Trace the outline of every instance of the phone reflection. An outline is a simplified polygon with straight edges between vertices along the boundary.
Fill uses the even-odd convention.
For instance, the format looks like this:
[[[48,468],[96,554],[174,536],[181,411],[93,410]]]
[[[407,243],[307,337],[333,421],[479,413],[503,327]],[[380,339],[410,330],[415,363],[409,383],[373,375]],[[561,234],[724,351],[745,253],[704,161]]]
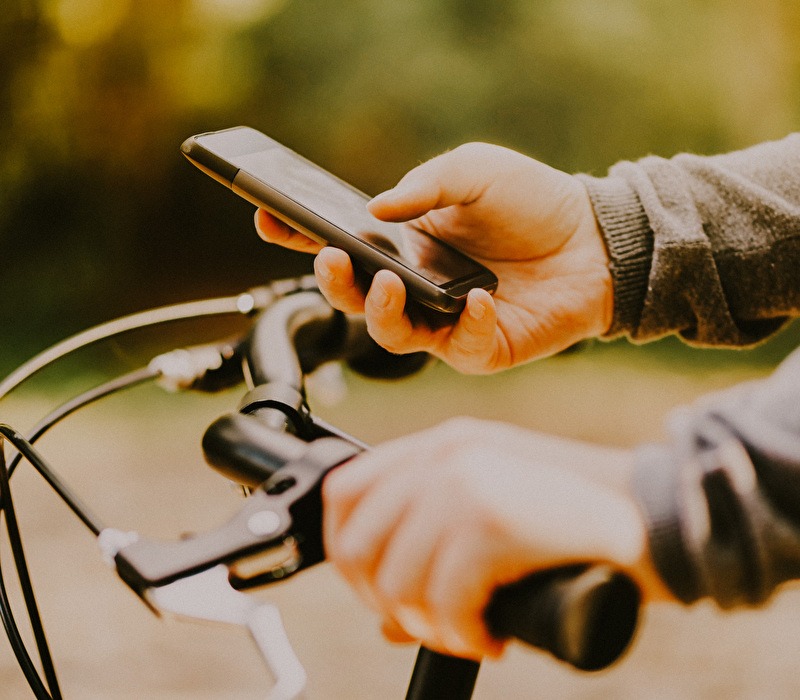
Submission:
[[[377,222],[381,230],[369,229],[360,229],[354,232],[357,237],[405,265],[420,272],[435,284],[441,284],[464,277],[474,272],[475,266],[470,260],[456,251],[443,245],[440,241],[418,227],[408,223],[400,224],[387,224],[383,222]]]

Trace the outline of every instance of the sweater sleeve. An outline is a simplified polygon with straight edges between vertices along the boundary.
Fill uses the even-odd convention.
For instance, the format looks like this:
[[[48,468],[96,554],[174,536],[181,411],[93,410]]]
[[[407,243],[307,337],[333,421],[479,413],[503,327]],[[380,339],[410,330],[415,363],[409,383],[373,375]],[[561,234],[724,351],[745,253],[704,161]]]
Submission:
[[[740,346],[753,344],[772,334],[800,309],[800,133],[741,151],[709,157],[683,154],[667,159],[651,156],[636,162],[621,162],[611,168],[606,178],[580,176],[587,187],[610,257],[615,302],[614,317],[608,336],[628,335],[633,341],[646,341],[676,332],[692,344]]]
[[[643,446],[638,452],[633,488],[647,520],[651,553],[657,570],[676,597],[687,604],[708,596],[724,608],[763,603],[783,581],[800,578],[800,348],[789,357],[769,379],[742,385],[673,414],[670,423],[671,438],[666,445]]]

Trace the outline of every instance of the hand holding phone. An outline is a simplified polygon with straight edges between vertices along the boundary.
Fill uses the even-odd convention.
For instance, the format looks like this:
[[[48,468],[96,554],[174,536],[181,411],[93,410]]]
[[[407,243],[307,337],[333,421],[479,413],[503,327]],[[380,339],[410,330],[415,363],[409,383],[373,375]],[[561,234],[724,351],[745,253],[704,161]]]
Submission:
[[[371,275],[382,269],[392,270],[400,277],[411,297],[431,308],[448,313],[458,313],[463,309],[468,292],[477,286],[491,292],[497,288],[497,277],[483,265],[410,223],[392,223],[379,220],[367,211],[368,196],[272,139],[248,126],[196,135],[186,140],[181,148],[185,156],[202,170],[244,198],[311,238],[341,249],[348,253],[360,269]]]

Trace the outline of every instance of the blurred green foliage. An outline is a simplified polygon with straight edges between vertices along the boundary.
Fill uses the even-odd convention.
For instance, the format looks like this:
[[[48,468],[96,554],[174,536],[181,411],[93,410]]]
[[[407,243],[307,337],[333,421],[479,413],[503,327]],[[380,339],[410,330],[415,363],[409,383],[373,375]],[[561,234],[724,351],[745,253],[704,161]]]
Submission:
[[[71,332],[120,313],[203,294],[234,292],[273,277],[308,270],[309,259],[260,244],[252,229],[251,208],[188,165],[178,154],[180,142],[193,133],[245,123],[263,130],[372,194],[390,185],[416,163],[470,139],[503,143],[567,170],[601,173],[618,159],[683,151],[720,152],[796,131],[800,115],[800,5],[794,0],[604,0],[406,0],[4,0],[0,29],[0,307],[2,373],[33,352]]]

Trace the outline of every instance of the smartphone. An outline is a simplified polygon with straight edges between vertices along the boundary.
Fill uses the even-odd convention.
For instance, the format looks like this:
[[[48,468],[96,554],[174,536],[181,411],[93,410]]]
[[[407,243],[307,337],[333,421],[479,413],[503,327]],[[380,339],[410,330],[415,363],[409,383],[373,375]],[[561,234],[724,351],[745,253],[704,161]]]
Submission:
[[[478,286],[492,292],[497,288],[497,278],[488,268],[410,223],[392,223],[379,220],[366,209],[367,195],[262,133],[249,127],[237,127],[193,136],[182,144],[181,151],[192,163],[242,197],[315,240],[345,250],[359,268],[371,275],[382,269],[389,269],[401,277],[410,296],[429,307],[448,314],[462,311],[469,290]]]

